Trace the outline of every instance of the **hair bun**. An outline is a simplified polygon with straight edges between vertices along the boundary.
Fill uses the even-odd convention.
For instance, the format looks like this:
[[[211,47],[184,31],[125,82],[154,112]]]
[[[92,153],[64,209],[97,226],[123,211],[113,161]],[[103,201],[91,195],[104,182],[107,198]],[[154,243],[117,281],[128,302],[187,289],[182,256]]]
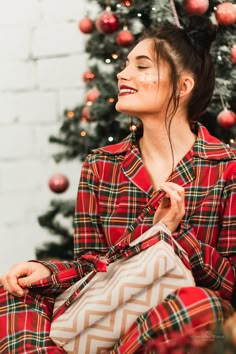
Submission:
[[[185,29],[185,32],[190,41],[192,45],[197,45],[202,49],[208,50],[209,52],[212,42],[215,40],[217,31],[217,26],[213,24],[209,18],[202,16],[201,16],[194,15],[189,17],[189,23]]]

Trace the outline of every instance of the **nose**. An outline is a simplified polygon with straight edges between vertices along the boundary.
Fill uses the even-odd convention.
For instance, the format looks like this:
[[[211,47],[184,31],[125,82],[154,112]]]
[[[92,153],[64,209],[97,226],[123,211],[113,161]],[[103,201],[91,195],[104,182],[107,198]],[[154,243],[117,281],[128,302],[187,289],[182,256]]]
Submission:
[[[129,79],[131,75],[130,74],[130,69],[129,71],[128,66],[127,66],[117,74],[117,78],[118,80],[122,79],[127,80]]]

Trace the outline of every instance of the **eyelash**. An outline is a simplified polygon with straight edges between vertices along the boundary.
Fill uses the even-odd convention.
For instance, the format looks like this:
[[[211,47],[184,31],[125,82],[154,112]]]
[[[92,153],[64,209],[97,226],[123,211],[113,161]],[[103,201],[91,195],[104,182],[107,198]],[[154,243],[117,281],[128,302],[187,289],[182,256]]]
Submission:
[[[144,69],[148,69],[148,67],[139,65],[137,65],[136,68],[138,68],[140,70]],[[128,65],[122,65],[120,68],[121,71],[127,68]]]
[[[143,66],[137,66],[138,69],[147,69],[149,67]]]

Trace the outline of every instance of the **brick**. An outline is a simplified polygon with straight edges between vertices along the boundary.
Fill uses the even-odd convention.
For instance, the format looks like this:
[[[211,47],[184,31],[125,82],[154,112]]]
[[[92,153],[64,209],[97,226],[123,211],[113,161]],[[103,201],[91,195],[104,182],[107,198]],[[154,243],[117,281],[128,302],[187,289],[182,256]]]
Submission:
[[[13,61],[19,60],[23,60],[29,58],[30,53],[31,49],[30,32],[30,27],[24,26],[13,26],[15,27],[7,26],[1,26],[0,37],[0,48],[2,48],[1,52],[0,61],[15,60]]]
[[[51,23],[54,22],[62,22],[75,20],[76,21],[82,15],[80,14],[85,14],[86,10],[87,10],[88,2],[87,0],[71,0],[68,4],[68,0],[44,0],[42,4],[42,8],[44,21]]]
[[[0,85],[0,90],[25,90],[34,89],[36,85],[35,68],[34,63],[30,62],[11,62],[7,63],[1,62],[0,65],[0,78],[1,76]]]
[[[6,126],[2,126],[0,130],[0,159],[12,159],[16,158],[33,156],[35,153],[34,148],[35,150],[34,138],[31,127],[21,126],[16,125],[10,127]]]
[[[41,25],[35,29],[33,36],[33,50],[32,48],[33,57],[35,58],[60,55],[66,55],[81,52],[81,49],[85,47],[85,37],[78,29],[75,23],[62,23],[64,24],[45,25]]]
[[[24,92],[10,93],[8,94],[4,93],[0,94],[0,122],[4,122],[6,123],[13,122],[30,123],[35,124],[46,123],[50,123],[58,121],[57,104],[58,106],[57,98],[57,94],[54,92],[49,92],[33,91],[31,92]]]
[[[73,88],[77,87],[79,88],[84,86],[84,83],[82,79],[83,74],[87,68],[87,54],[78,55],[62,58],[57,58],[41,60],[38,62],[37,71],[38,82],[41,89],[52,89]]]
[[[13,24],[11,25],[20,24],[34,24],[39,22],[40,18],[40,5],[38,0],[0,0],[0,24]]]
[[[30,192],[38,189],[41,185],[44,173],[44,165],[42,160],[36,159],[32,159],[28,160],[24,160],[10,161],[4,164],[4,167],[1,172],[1,182],[2,188],[5,193],[10,192],[23,191]]]

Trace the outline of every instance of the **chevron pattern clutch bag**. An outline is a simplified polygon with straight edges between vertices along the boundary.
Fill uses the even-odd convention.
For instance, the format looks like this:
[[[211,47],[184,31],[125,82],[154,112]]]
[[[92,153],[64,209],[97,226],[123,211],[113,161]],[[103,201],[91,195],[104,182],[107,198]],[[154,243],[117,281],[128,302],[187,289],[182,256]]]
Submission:
[[[55,319],[52,323],[50,336],[56,344],[64,349],[68,354],[101,354],[112,348],[119,339],[128,329],[136,319],[140,315],[163,301],[167,295],[179,287],[195,285],[191,272],[177,255],[172,246],[163,240],[153,242],[152,236],[163,230],[164,226],[160,223],[155,225],[129,245],[133,246],[147,240],[145,249],[133,256],[121,258],[108,265],[106,272],[98,272],[78,294],[70,306],[63,314]],[[55,304],[54,312],[58,311],[63,304],[86,279],[83,278],[58,297]],[[183,250],[179,250],[188,262],[186,255]]]

